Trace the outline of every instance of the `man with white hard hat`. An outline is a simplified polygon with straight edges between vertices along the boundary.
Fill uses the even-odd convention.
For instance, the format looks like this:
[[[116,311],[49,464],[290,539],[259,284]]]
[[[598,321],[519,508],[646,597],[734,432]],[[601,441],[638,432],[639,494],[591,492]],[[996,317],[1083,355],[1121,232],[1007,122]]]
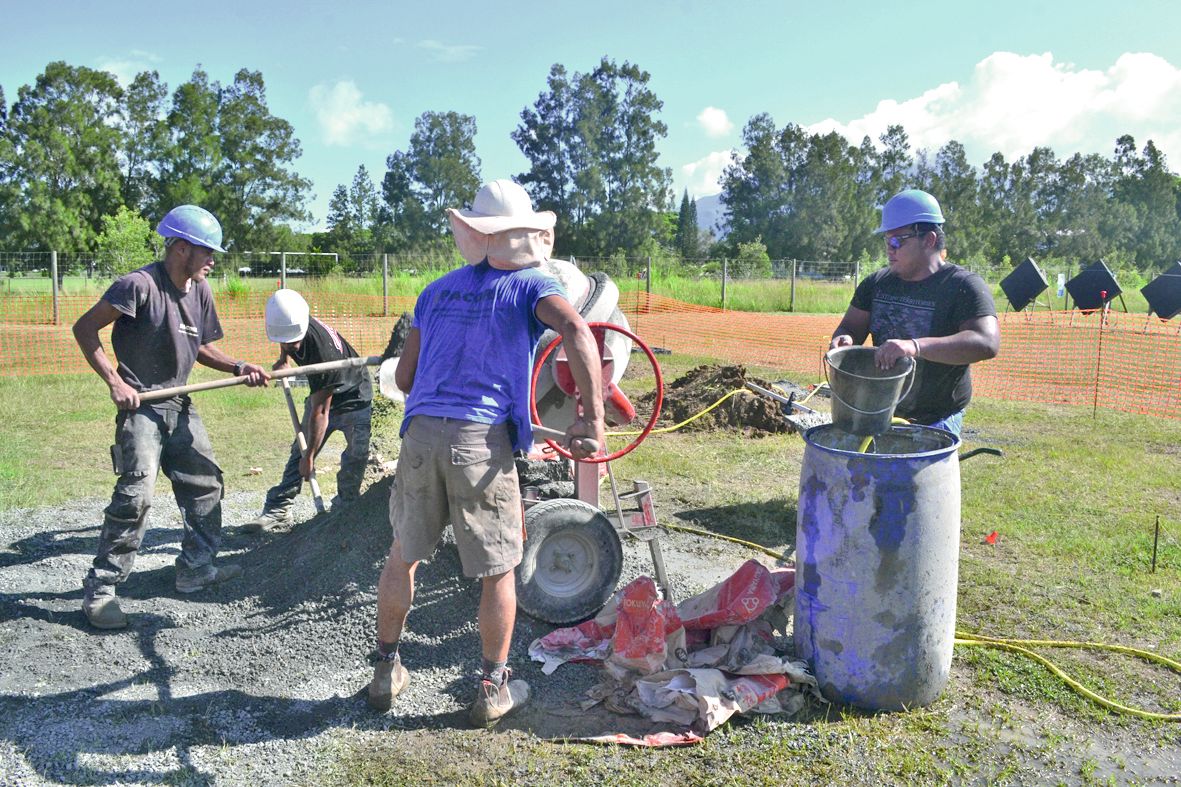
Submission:
[[[448,210],[453,236],[467,264],[430,284],[417,299],[411,328],[396,371],[397,386],[407,394],[401,446],[390,505],[393,540],[378,586],[377,649],[369,656],[376,669],[367,690],[369,706],[384,712],[407,684],[410,676],[400,660],[398,646],[414,594],[414,574],[418,563],[432,554],[446,524],[452,525],[464,575],[481,578],[482,590],[478,618],[483,665],[469,718],[475,726],[490,727],[529,700],[529,687],[523,680],[511,680],[507,664],[516,611],[514,570],[522,558],[522,508],[513,450],[528,450],[533,442],[529,412],[530,378],[534,349],[547,325],[561,334],[582,401],[583,413],[567,431],[568,438],[589,438],[602,447],[604,434],[600,360],[595,339],[554,278],[538,269],[553,249],[555,214],[535,211],[525,190],[510,180],[495,180],[480,188],[470,210]],[[571,445],[576,457],[586,457],[593,446],[578,440]]]
[[[265,385],[270,375],[260,366],[229,357],[212,344],[223,336],[207,277],[214,265],[213,252],[223,252],[221,225],[211,213],[193,204],[173,208],[161,221],[156,230],[165,240],[165,258],[119,278],[75,324],[72,331],[88,363],[110,388],[110,396],[117,408],[116,441],[110,450],[118,479],[110,505],[106,508],[96,556],[84,582],[83,611],[90,625],[103,629],[123,628],[129,621],[115,598],[115,586],[128,578],[144,535],[158,469],[164,469],[183,516],[184,533],[176,563],[175,589],[188,594],[241,575],[238,565],[213,565],[221,537],[223,480],[202,422],[186,394],[144,404],[140,399],[142,393],[186,384],[194,362],[247,379],[247,386]],[[112,322],[111,342],[119,363],[117,369],[110,364],[98,332]]]
[[[877,367],[889,370],[901,357],[915,358],[915,379],[909,394],[897,404],[896,415],[920,424],[939,427],[960,435],[964,412],[973,394],[969,364],[995,357],[999,349],[1000,337],[995,305],[990,290],[980,276],[945,260],[944,218],[937,199],[923,190],[913,189],[900,192],[885,204],[877,233],[884,234],[889,265],[869,275],[858,284],[850,305],[831,339],[831,348],[861,344],[872,334]]]
[[[310,393],[305,402],[303,425],[307,451],[302,453],[299,440],[294,441],[281,481],[268,491],[262,514],[242,527],[245,532],[271,532],[289,528],[293,523],[292,507],[303,480],[312,477],[317,456],[331,434],[339,430],[346,442],[337,477],[337,495],[333,502],[333,509],[357,501],[368,458],[371,434],[372,386],[368,370],[362,366],[340,370],[308,375]],[[356,350],[333,327],[310,315],[310,307],[300,293],[290,289],[280,289],[269,298],[264,312],[267,337],[280,346],[280,355],[272,369],[285,369],[292,361],[301,366],[358,357]]]

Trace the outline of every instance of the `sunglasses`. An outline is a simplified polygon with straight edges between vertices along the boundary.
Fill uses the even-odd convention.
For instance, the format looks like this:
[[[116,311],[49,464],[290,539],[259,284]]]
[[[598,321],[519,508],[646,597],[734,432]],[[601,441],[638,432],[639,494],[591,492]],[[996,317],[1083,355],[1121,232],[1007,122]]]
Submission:
[[[917,237],[920,237],[926,234],[925,232],[911,232],[913,233],[903,234],[885,238],[885,242],[888,248],[892,250],[899,250],[906,240]]]

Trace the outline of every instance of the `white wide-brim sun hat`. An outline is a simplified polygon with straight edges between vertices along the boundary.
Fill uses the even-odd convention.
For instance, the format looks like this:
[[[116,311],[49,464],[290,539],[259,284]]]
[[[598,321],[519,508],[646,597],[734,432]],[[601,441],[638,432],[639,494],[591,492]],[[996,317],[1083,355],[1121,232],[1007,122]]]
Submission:
[[[494,267],[519,268],[535,265],[548,258],[553,249],[556,215],[551,211],[534,211],[530,197],[522,187],[511,180],[497,179],[483,186],[477,194],[470,209],[448,209],[447,214],[458,249],[468,264],[477,264],[486,258]]]
[[[551,211],[534,211],[529,195],[520,185],[508,179],[498,179],[485,184],[478,192],[469,209],[449,209],[448,214],[462,222],[478,233],[490,235],[514,229],[541,230],[552,230],[556,223],[556,214]]]

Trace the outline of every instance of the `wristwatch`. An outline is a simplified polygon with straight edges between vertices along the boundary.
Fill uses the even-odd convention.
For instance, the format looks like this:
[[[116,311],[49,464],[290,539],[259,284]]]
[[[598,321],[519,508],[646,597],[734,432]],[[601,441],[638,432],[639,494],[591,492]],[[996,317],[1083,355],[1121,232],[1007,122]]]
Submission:
[[[235,376],[242,376],[244,368],[248,362],[244,361],[237,361],[234,365],[233,370]]]

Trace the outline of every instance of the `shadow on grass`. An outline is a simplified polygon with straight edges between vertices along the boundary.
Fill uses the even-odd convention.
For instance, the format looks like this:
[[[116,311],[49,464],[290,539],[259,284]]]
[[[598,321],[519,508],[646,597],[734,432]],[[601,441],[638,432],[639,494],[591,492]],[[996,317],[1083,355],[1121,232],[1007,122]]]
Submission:
[[[780,497],[763,501],[738,503],[682,510],[673,515],[684,524],[727,536],[759,544],[773,550],[783,547],[784,553],[789,553],[795,549],[797,508],[795,500]]]

